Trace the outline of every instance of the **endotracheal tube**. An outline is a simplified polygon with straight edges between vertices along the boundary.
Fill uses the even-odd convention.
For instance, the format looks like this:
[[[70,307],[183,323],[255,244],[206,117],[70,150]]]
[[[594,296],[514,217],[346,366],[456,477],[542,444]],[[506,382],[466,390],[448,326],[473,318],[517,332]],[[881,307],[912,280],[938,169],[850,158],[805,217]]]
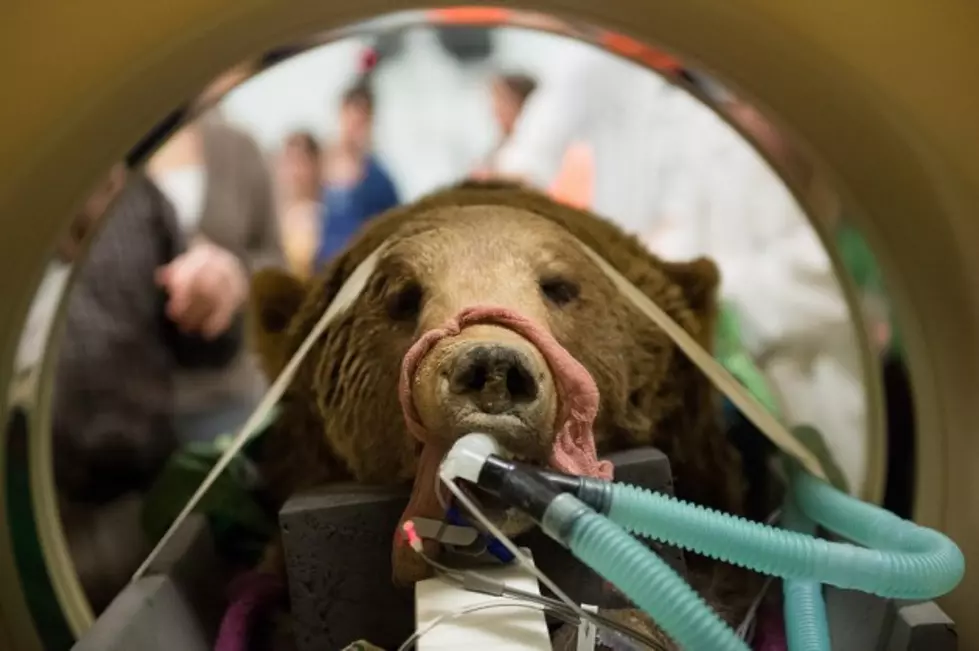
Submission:
[[[532,516],[547,534],[570,549],[574,555],[621,590],[660,625],[680,646],[691,651],[743,651],[748,647],[668,565],[628,533],[629,532],[785,580],[790,649],[818,651],[829,648],[820,585],[826,584],[889,598],[933,599],[952,591],[964,574],[964,556],[954,543],[939,532],[919,526],[841,492],[790,464],[790,483],[786,510],[792,530],[780,529],[711,510],[625,484],[560,474],[510,460],[489,436],[474,434],[461,438],[443,462],[442,480],[465,479]],[[816,524],[857,544],[833,542],[811,536]]]

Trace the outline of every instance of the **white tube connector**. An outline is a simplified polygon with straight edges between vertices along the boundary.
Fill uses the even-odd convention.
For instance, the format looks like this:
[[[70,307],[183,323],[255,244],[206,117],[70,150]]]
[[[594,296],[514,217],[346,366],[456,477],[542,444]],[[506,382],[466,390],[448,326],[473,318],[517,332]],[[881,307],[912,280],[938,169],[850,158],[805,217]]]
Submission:
[[[452,447],[442,462],[439,473],[443,480],[453,480],[459,477],[475,484],[483,467],[490,454],[505,458],[509,456],[505,450],[494,437],[483,433],[470,433],[460,438]]]

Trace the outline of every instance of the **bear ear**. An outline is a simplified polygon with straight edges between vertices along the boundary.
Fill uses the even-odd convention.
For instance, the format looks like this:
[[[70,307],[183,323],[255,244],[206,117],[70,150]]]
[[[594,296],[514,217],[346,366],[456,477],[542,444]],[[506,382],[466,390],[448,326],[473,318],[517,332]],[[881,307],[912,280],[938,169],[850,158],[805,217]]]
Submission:
[[[258,271],[252,275],[248,308],[250,332],[253,346],[259,356],[266,374],[271,378],[278,374],[285,362],[287,331],[288,327],[299,311],[307,294],[307,287],[300,279],[280,269],[269,268]]]
[[[679,262],[662,262],[663,273],[680,288],[689,307],[700,327],[698,339],[702,345],[708,344],[708,350],[712,350],[712,337],[719,307],[717,299],[719,291],[720,275],[717,265],[709,258],[701,257],[689,261]]]

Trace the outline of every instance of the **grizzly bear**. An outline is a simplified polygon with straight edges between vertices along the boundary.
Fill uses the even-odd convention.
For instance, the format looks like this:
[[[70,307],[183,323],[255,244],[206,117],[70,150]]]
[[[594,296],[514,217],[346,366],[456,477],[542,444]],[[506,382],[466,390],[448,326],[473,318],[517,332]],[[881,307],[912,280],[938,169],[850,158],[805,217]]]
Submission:
[[[308,354],[282,399],[280,416],[267,441],[263,471],[274,498],[282,502],[295,492],[328,482],[411,483],[418,468],[420,444],[408,431],[399,400],[399,375],[405,354],[422,334],[440,326],[467,307],[492,305],[520,314],[551,334],[594,378],[601,398],[593,433],[599,454],[640,446],[656,446],[669,456],[679,498],[735,514],[746,514],[745,480],[739,455],[726,437],[720,421],[719,399],[708,381],[660,329],[639,313],[577,244],[590,246],[710,351],[717,312],[718,270],[711,261],[668,262],[658,258],[613,224],[588,212],[561,205],[543,195],[510,184],[466,182],[377,217],[318,277],[305,283],[279,270],[262,270],[255,275],[252,286],[251,335],[267,375],[275,377],[304,340],[355,268],[383,243],[387,243],[368,282],[351,307],[330,324]],[[426,357],[413,380],[415,406],[426,428],[449,441],[473,429],[493,434],[521,456],[543,463],[554,436],[553,425],[560,400],[547,364],[529,341],[499,325],[476,325],[442,341]],[[740,616],[757,583],[754,577],[706,559],[688,559],[693,582],[730,622]]]

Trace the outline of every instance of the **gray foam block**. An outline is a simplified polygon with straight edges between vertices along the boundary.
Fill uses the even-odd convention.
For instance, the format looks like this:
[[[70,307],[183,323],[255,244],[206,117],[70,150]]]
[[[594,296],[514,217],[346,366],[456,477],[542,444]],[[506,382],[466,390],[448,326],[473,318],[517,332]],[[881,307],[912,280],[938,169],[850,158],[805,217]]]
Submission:
[[[206,519],[198,514],[191,514],[175,532],[170,542],[147,570],[145,577],[126,586],[74,647],[72,651],[147,651],[179,649],[183,651],[210,651],[225,604],[223,592],[227,574],[215,551]]]
[[[299,651],[327,651],[340,648],[362,638],[383,647],[397,647],[414,629],[413,592],[393,587],[390,557],[394,532],[409,497],[408,490],[345,484],[329,486],[292,497],[279,514],[283,538],[296,643]],[[603,607],[615,607],[624,604],[597,575],[574,559],[567,550],[540,533],[531,533],[517,542],[532,549],[536,563],[573,599]],[[608,457],[616,464],[616,479],[672,494],[672,480],[668,460],[659,450],[641,449]],[[657,550],[679,569],[683,567],[682,556],[675,550]]]
[[[352,642],[365,639],[384,648],[396,648],[414,628],[413,591],[394,588],[390,556],[394,532],[408,499],[408,491],[351,485],[334,485],[296,496],[287,502],[279,514],[287,567],[295,641],[299,651],[328,651],[342,648]]]
[[[826,586],[824,592],[832,649],[838,651],[954,651],[958,649],[956,632],[953,623],[935,602],[910,602],[885,599],[874,595]]]
[[[173,580],[193,609],[210,639],[216,638],[226,604],[225,586],[231,578],[230,570],[217,553],[206,516],[195,513],[189,516],[174,534],[169,543],[147,569],[146,575],[165,574]]]
[[[175,651],[211,651],[211,641],[192,607],[172,578],[165,575],[155,575],[146,577],[128,585],[113,602],[87,633],[72,647],[73,651]]]
[[[958,636],[953,622],[933,601],[903,605],[898,603],[892,604],[895,612],[886,651],[958,651]]]
[[[827,617],[830,627],[831,648],[840,651],[870,651],[879,649],[881,638],[888,626],[888,602],[878,597],[864,593],[827,587],[824,590]]]

